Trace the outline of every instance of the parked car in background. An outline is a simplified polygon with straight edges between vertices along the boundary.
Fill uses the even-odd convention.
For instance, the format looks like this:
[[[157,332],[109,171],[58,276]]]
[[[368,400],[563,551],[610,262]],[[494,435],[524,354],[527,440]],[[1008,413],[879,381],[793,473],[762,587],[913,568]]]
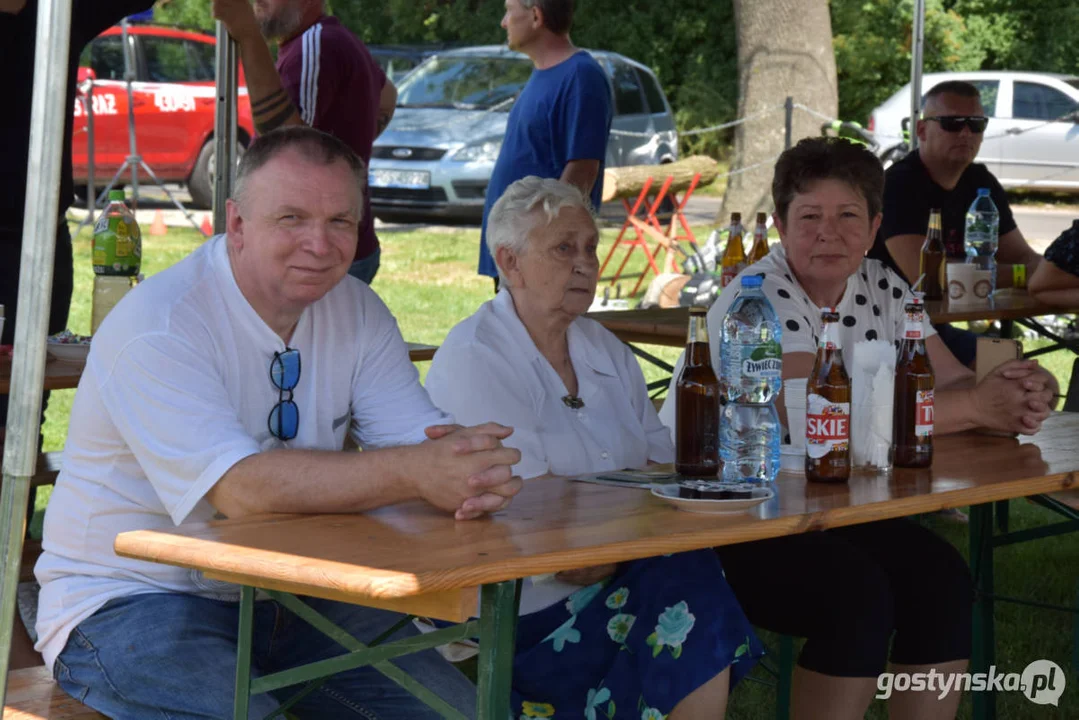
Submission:
[[[435,46],[420,46],[395,45],[391,46],[368,46],[369,51],[391,81],[397,86],[408,74],[422,63],[425,59],[438,52],[439,48]]]
[[[925,92],[944,80],[964,80],[977,86],[989,121],[977,161],[985,164],[1005,188],[1025,188],[1064,191],[1079,191],[1079,77],[1059,74],[1007,71],[970,72],[931,73],[923,76],[922,88]],[[871,113],[868,126],[880,144],[881,158],[889,158],[903,141],[901,124],[910,114],[910,87],[909,83]]]
[[[161,181],[186,184],[196,207],[209,208],[212,203],[214,160],[215,66],[215,37],[200,32],[153,25],[129,24],[128,37],[134,73],[132,85],[137,151]],[[129,155],[128,98],[120,27],[116,26],[105,31],[88,45],[80,60],[80,77],[94,77],[91,103],[94,117],[94,181],[98,192],[104,188]],[[88,172],[88,121],[85,95],[75,99],[72,147],[74,178],[78,194],[87,194]],[[250,104],[240,68],[237,111],[237,159],[254,135]],[[140,182],[151,181],[146,172],[140,172]]]
[[[531,75],[533,65],[526,56],[501,46],[485,46],[442,51],[427,60],[404,79],[398,89],[398,105],[394,118],[374,146],[369,175],[371,203],[376,216],[386,220],[439,217],[473,221],[481,220],[487,186],[500,149],[511,107]],[[612,129],[640,134],[632,136],[612,134],[607,147],[606,166],[671,163],[678,157],[678,137],[672,110],[654,74],[648,67],[613,52],[590,51],[609,76],[615,111]]]

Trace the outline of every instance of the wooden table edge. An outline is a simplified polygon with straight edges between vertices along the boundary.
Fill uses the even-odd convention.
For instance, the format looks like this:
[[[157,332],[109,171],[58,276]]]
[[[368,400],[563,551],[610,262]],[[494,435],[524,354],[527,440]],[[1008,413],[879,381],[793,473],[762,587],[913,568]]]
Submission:
[[[202,570],[208,577],[235,583],[399,610],[415,597],[415,605],[429,608],[427,614],[460,614],[451,608],[474,608],[475,592],[480,585],[582,567],[581,550],[577,548],[495,560],[480,566],[418,573],[371,568],[371,576],[357,576],[360,567],[328,559],[306,566],[284,568],[281,561],[289,555],[244,547],[244,567],[228,566],[229,558],[224,555],[224,566],[209,566],[206,557],[222,558],[220,542],[153,530],[139,530],[118,534],[114,547],[119,556]],[[743,524],[622,541],[587,549],[588,565],[627,561],[676,552],[746,542],[908,516],[945,509],[1074,489],[1077,473],[1067,472],[1034,479],[1023,479],[970,488],[924,494]],[[266,573],[252,572],[260,564],[265,564]],[[280,577],[286,569],[294,575]]]

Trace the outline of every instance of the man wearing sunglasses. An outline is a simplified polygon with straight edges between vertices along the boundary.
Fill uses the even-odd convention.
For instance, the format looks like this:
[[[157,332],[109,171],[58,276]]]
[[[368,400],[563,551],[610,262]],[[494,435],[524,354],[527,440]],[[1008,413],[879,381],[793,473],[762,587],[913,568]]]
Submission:
[[[34,570],[42,587],[37,622],[38,646],[62,688],[105,715],[118,719],[226,717],[232,704],[238,615],[237,589],[179,568],[121,558],[112,551],[116,533],[271,512],[317,513],[360,512],[418,497],[464,521],[503,508],[522,485],[510,472],[521,453],[500,444],[513,430],[493,424],[461,429],[433,405],[419,380],[393,316],[369,286],[348,274],[356,245],[366,168],[341,140],[299,125],[263,135],[252,144],[240,162],[225,235],[216,236],[179,263],[142,283],[114,309],[96,334],[73,407],[64,460],[45,522],[43,556]],[[298,717],[409,720],[441,717],[378,672],[365,667],[336,676],[289,710]],[[256,603],[253,664],[260,675],[333,655],[334,643],[271,599]],[[470,718],[476,693],[470,682],[432,650],[393,661]],[[401,619],[393,613],[309,598],[307,604],[360,640],[369,642]],[[289,693],[253,695],[252,717],[267,717]],[[365,451],[341,452],[348,436]]]
[[[965,257],[964,241],[966,212],[976,197],[979,188],[989,188],[991,197],[1000,214],[997,288],[1022,286],[1041,258],[1026,242],[1013,217],[1006,192],[984,164],[975,163],[988,122],[977,87],[965,81],[946,81],[936,85],[926,93],[922,116],[915,125],[920,147],[889,168],[886,172],[882,222],[870,256],[883,261],[912,282],[919,276],[920,251],[926,236],[931,208],[941,208],[943,238],[947,257],[954,260]],[[974,334],[939,325],[938,333],[960,361],[969,366],[974,362],[976,342]]]

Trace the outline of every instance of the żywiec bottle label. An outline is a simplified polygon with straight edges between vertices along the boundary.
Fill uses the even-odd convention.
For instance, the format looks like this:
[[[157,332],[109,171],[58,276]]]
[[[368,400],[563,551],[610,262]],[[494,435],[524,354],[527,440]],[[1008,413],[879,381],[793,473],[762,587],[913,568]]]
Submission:
[[[741,371],[743,376],[768,381],[779,384],[782,371],[782,346],[778,342],[771,341],[758,345],[742,345]]]
[[[934,417],[934,389],[927,390],[916,390],[915,436],[923,438],[932,437],[933,433]]]
[[[809,458],[820,459],[834,450],[844,451],[849,448],[850,436],[850,403],[835,403],[818,394],[812,393],[807,396],[806,437],[806,448]]]

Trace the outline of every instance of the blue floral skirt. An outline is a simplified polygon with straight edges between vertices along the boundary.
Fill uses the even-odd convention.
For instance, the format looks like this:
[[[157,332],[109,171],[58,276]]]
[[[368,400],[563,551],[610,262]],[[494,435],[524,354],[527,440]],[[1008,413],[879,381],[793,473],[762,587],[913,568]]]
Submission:
[[[628,562],[611,578],[580,590],[562,602],[519,619],[513,679],[514,718],[661,720],[685,697],[730,666],[732,686],[747,674],[764,651],[723,575],[719,559],[711,549]]]

